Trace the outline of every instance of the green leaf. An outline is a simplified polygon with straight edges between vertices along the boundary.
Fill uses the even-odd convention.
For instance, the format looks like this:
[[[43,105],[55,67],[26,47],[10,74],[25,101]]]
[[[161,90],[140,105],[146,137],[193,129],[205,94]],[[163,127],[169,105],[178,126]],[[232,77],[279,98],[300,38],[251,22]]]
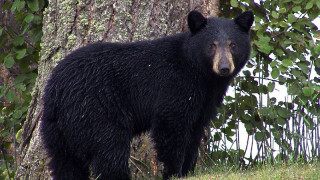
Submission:
[[[288,59],[285,59],[282,61],[282,65],[286,67],[292,66],[293,64],[293,62],[292,61]]]
[[[28,79],[36,80],[37,76],[37,74],[35,73],[28,73],[27,76]]]
[[[279,125],[283,125],[286,124],[286,119],[279,117],[278,116],[277,122]]]
[[[293,0],[293,3],[296,4],[300,4],[304,1],[306,0]],[[292,0],[288,1],[291,2],[292,2]]]
[[[277,79],[279,77],[280,73],[279,69],[277,68],[273,68],[272,73],[271,71],[271,76],[273,79]]]
[[[281,21],[279,24],[280,26],[285,28],[288,27],[288,23],[284,21]]]
[[[281,13],[281,14],[286,12],[286,8],[280,8],[278,12]]]
[[[12,3],[13,2],[8,1],[6,2],[5,2],[2,8],[3,12],[4,11],[8,10]]]
[[[309,97],[310,96],[314,93],[314,88],[312,87],[303,87],[303,89],[302,90],[304,95]]]
[[[276,112],[272,111],[268,114],[268,115],[270,119],[276,119],[278,116],[277,117]],[[271,98],[270,101],[270,103],[275,104],[276,100],[275,98]]]
[[[320,1],[317,0],[316,3],[316,4],[319,10],[320,8]]]
[[[36,42],[40,41],[42,36],[42,31],[40,31],[34,34],[30,37],[31,41]]]
[[[253,127],[251,123],[246,123],[245,126],[246,130],[249,131],[253,130]]]
[[[15,78],[14,79],[13,84],[17,84],[22,82],[27,78],[26,74],[22,73],[24,74],[19,75]]]
[[[39,4],[38,0],[28,0],[27,3],[28,7],[33,11],[35,11],[33,12],[39,11]]]
[[[18,3],[17,8],[18,11],[21,11],[25,6],[25,1],[20,1],[20,3]]]
[[[306,8],[307,10],[312,8],[314,4],[314,2],[313,1],[309,1],[306,6]]]
[[[268,54],[272,51],[270,50],[273,50],[273,47],[269,45],[269,43],[271,40],[271,38],[267,36],[262,35],[264,34],[260,34],[258,35],[259,39],[257,43],[256,41],[255,43],[258,47],[260,51],[266,54]]]
[[[308,129],[312,129],[314,126],[313,120],[312,122],[310,118],[311,117],[305,116],[303,119],[304,121],[307,125]]]
[[[250,71],[243,71],[243,73],[245,76],[246,77],[250,77],[251,75]]]
[[[40,10],[44,8],[45,2],[46,1],[48,0],[39,0],[39,8]]]
[[[33,22],[35,24],[40,25],[42,23],[42,19],[41,16],[38,15],[34,15]]]
[[[20,118],[22,115],[22,111],[20,110],[15,110],[14,114],[13,112],[13,117],[16,118]]]
[[[279,18],[279,14],[275,11],[272,11],[271,16],[272,14],[272,18],[273,16],[276,20],[277,19]]]
[[[286,119],[290,117],[291,115],[290,109],[289,111],[287,108],[279,108],[278,111],[279,116],[280,116]]]
[[[243,120],[248,121],[250,121],[251,118],[252,117],[247,114],[241,114],[241,118],[242,116]]]
[[[16,46],[21,46],[24,42],[24,37],[22,36],[15,36],[13,40],[13,45]]]
[[[296,64],[298,65],[298,66],[304,74],[309,74],[310,69],[309,69],[308,65],[300,62]]]
[[[26,49],[20,49],[22,50],[17,50],[16,53],[17,53],[16,58],[18,59],[22,59],[26,53]]]
[[[4,64],[6,68],[11,68],[14,64],[14,60],[12,56],[10,55],[12,54],[10,54],[6,56],[4,60]]]
[[[29,23],[33,20],[34,16],[34,15],[30,13],[25,17],[24,21],[28,23]]]
[[[256,132],[255,135],[255,140],[258,142],[264,141],[266,138],[266,137],[265,133],[261,132]]]
[[[315,45],[314,50],[316,54],[320,54],[320,46],[316,46]],[[320,35],[318,35],[319,36],[320,38]],[[319,0],[319,2],[320,2],[320,1]],[[319,42],[319,41],[318,40],[318,42]]]
[[[285,77],[280,75],[278,79],[279,80],[279,84],[282,85],[286,83],[286,78]]]
[[[220,132],[216,132],[214,135],[214,141],[220,141],[221,139],[221,133]]]
[[[13,102],[15,97],[15,94],[13,90],[9,90],[6,96],[6,100],[9,102]]]
[[[227,136],[231,137],[236,134],[235,133],[235,132],[231,130],[232,129],[228,127],[224,130],[226,131],[224,132]]]
[[[238,3],[237,0],[231,0],[230,3],[232,7],[238,7]]]
[[[23,27],[23,29],[20,35],[24,35],[31,25],[29,22],[27,25],[26,23]]]
[[[266,36],[261,36],[263,37],[259,37],[259,41],[263,43],[269,43],[271,39],[270,37]]]
[[[16,88],[22,90],[20,91],[25,91],[26,90],[26,86],[23,84],[18,84],[14,86]]]
[[[300,71],[296,69],[292,69],[291,72],[296,78],[300,78],[301,76],[301,71]]]
[[[278,65],[277,61],[272,61],[270,64],[270,65],[272,68],[276,66],[277,65]]]
[[[15,11],[17,7],[20,2],[20,0],[15,0],[11,7],[11,12],[14,12]]]
[[[287,67],[286,67],[282,65],[280,65],[279,68],[280,72],[285,73],[287,71]]]
[[[288,94],[291,95],[296,95],[300,93],[301,91],[301,89],[296,85],[298,84],[292,84],[294,85],[290,84],[288,87]]]
[[[269,54],[273,49],[273,47],[268,44],[263,45],[259,46],[259,47],[262,53],[263,52],[267,54]]]
[[[22,129],[20,129],[16,134],[16,136],[15,136],[18,141],[21,140],[22,136]]]
[[[297,12],[301,10],[301,6],[295,6],[291,9],[295,12]]]
[[[275,87],[275,83],[273,82],[269,82],[268,84],[268,88],[269,92],[273,92],[273,91]]]

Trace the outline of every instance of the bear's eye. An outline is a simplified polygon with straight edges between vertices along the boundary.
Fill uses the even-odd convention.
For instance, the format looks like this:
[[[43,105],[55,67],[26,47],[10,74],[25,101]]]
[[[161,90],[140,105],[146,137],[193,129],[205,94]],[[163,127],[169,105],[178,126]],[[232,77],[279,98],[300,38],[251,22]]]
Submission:
[[[235,49],[236,48],[236,44],[234,43],[230,43],[230,45],[229,45],[231,49]]]
[[[216,45],[213,43],[211,43],[209,47],[211,51],[215,51],[216,49]]]

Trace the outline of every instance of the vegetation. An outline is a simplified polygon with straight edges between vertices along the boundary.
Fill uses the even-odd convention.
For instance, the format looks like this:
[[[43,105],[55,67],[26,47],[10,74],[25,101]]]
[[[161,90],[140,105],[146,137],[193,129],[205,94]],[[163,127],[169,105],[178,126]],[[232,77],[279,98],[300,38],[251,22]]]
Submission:
[[[42,35],[42,12],[45,6],[45,0],[27,0],[29,1],[19,0],[14,1],[2,1],[0,2],[2,14],[0,30],[0,85],[0,170],[0,179],[7,177],[13,178],[16,169],[17,151],[20,142],[21,134],[21,130],[24,120],[26,119],[28,107],[31,99],[32,86],[37,78],[37,65],[39,58],[40,46],[40,42]]]
[[[320,156],[320,104],[319,100],[320,96],[320,61],[319,30],[312,22],[315,18],[319,17],[320,1],[312,0],[254,1],[248,0],[220,1],[221,16],[230,18],[243,11],[250,10],[255,13],[255,23],[252,33],[252,55],[247,67],[235,80],[233,86],[233,95],[227,95],[224,105],[220,110],[217,118],[213,120],[211,126],[207,131],[208,142],[204,150],[206,155],[202,163],[209,168],[215,161],[240,164],[245,163],[253,164],[263,161],[271,163],[298,159],[311,160],[319,160]],[[240,125],[244,125],[247,134],[240,134]],[[245,144],[246,148],[240,148],[240,140]],[[233,144],[231,148],[226,144]]]
[[[320,1],[316,0],[291,0],[271,1],[232,0],[228,1],[220,1],[220,16],[231,18],[243,11],[250,10],[255,14],[255,23],[252,33],[252,57],[245,70],[234,81],[232,94],[228,94],[223,106],[219,111],[218,117],[212,121],[211,125],[207,130],[205,145],[201,147],[198,169],[209,169],[217,163],[229,168],[213,175],[214,179],[224,177],[232,177],[229,173],[241,166],[254,165],[264,163],[268,164],[301,161],[305,163],[320,160],[320,77],[320,42],[320,33],[318,29],[312,22],[315,18],[319,17]],[[37,70],[42,32],[42,13],[47,4],[46,0],[16,0],[12,1],[0,1],[0,7],[2,12],[0,28],[0,150],[0,179],[13,178],[16,169],[18,149],[20,142],[22,126],[27,116],[27,111],[31,98],[32,87],[37,77]],[[263,171],[251,169],[247,172],[236,171],[235,177],[256,178],[264,173],[276,179],[302,177],[319,177],[319,166],[305,164],[304,166],[296,165],[289,166],[288,168],[264,167]],[[240,148],[240,140],[243,144],[244,135],[239,133],[241,124],[245,127],[247,139],[245,148]],[[298,174],[300,169],[307,169],[300,172],[305,174]]]
[[[227,180],[264,180],[269,179],[280,180],[292,180],[297,179],[301,180],[305,179],[312,180],[320,179],[320,164],[292,164],[288,165],[284,164],[283,165],[269,166],[260,166],[246,170],[237,170],[232,166],[227,168],[225,167],[219,167],[209,171],[204,175],[198,174],[192,177],[186,178],[184,179],[188,180]]]

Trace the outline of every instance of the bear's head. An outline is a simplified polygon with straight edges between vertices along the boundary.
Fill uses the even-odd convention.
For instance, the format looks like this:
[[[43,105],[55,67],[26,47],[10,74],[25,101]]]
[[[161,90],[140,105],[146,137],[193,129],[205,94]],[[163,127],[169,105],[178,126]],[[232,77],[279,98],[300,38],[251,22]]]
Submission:
[[[254,19],[253,13],[250,11],[246,11],[233,19],[215,18],[216,17],[206,18],[200,13],[196,11],[191,11],[188,16],[188,24],[190,32],[190,35],[187,41],[188,56],[192,59],[198,61],[197,63],[209,72],[223,77],[234,76],[241,70],[248,60],[250,56],[250,51],[251,49],[249,32]]]

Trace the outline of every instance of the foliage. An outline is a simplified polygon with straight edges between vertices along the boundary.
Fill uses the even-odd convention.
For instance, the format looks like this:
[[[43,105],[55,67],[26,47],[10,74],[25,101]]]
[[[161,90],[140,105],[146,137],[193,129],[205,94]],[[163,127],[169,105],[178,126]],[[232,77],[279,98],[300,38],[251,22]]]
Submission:
[[[320,34],[318,29],[312,22],[315,18],[319,17],[320,1],[316,0],[291,0],[275,1],[269,0],[261,1],[239,0],[230,1],[220,1],[221,16],[231,18],[246,10],[251,10],[255,15],[255,23],[252,32],[252,55],[246,69],[236,79],[233,85],[234,94],[226,97],[225,106],[219,110],[219,116],[212,122],[213,136],[209,138],[210,149],[208,153],[225,151],[229,156],[232,149],[221,148],[220,142],[224,140],[235,144],[236,150],[245,152],[235,154],[235,159],[247,159],[251,164],[259,160],[273,162],[276,154],[281,160],[296,159],[300,156],[305,160],[315,160],[320,157],[320,141],[319,137],[320,127],[320,103],[319,99],[320,87],[320,45]],[[239,126],[243,123],[248,135],[247,147],[241,150],[238,142],[242,139],[239,133]],[[252,148],[255,143],[258,153],[256,157],[252,157]],[[279,147],[279,151],[272,145],[274,141]],[[250,157],[244,157],[249,150]],[[226,154],[217,159],[225,159]],[[218,158],[214,155],[210,158]]]
[[[246,159],[251,163],[262,161],[278,162],[297,159],[312,160],[320,157],[320,129],[319,125],[320,113],[319,97],[320,89],[320,62],[319,58],[320,50],[319,42],[320,34],[318,29],[313,25],[312,20],[319,16],[320,0],[290,0],[274,1],[270,0],[260,1],[238,0],[220,1],[221,16],[231,18],[246,10],[251,10],[255,15],[255,23],[252,33],[252,58],[246,68],[233,84],[234,94],[226,96],[224,107],[219,110],[218,117],[212,121],[211,127],[208,131],[208,145],[201,151],[206,153],[200,158],[205,166],[209,166],[215,163],[243,163]],[[26,118],[28,106],[31,99],[31,90],[37,76],[37,65],[39,60],[40,42],[42,35],[42,12],[47,3],[47,0],[11,0],[4,3],[1,9],[5,18],[1,19],[0,34],[0,147],[0,179],[13,177],[17,158],[17,144],[19,143],[22,125]],[[239,143],[243,138],[238,129],[243,123],[248,135],[247,148],[241,149]],[[252,147],[256,144],[258,151],[257,156],[252,157]],[[280,149],[275,157],[273,142],[279,145]],[[227,143],[233,143],[237,149],[228,149]],[[286,94],[279,94],[280,87],[286,89]],[[245,156],[249,151],[250,157]]]
[[[4,1],[1,11],[3,11],[3,18],[1,19],[0,36],[0,67],[1,71],[0,84],[0,154],[0,179],[14,177],[15,163],[17,159],[17,145],[21,137],[21,128],[25,119],[26,119],[28,107],[31,100],[31,92],[37,76],[37,65],[39,60],[40,42],[42,35],[42,11],[46,4],[45,0],[17,0],[13,1]]]

